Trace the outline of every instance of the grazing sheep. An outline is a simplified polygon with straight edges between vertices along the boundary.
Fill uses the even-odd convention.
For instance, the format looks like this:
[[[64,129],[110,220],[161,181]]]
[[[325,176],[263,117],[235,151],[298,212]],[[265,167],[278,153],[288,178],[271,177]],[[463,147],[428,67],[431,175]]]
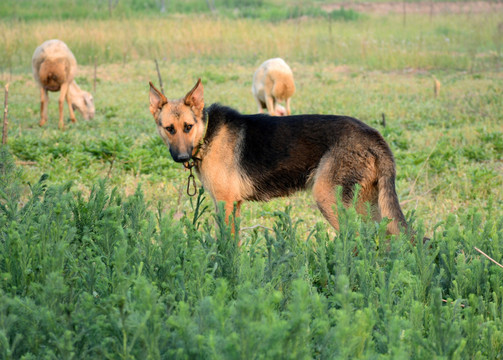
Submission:
[[[64,100],[66,99],[69,109],[71,121],[76,123],[76,119],[73,110],[77,109],[86,120],[94,117],[95,109],[92,95],[89,93],[80,89],[74,80],[77,69],[77,63],[73,54],[64,42],[54,39],[45,42],[35,49],[32,59],[32,67],[34,78],[40,87],[41,101],[41,115],[40,126],[43,126],[47,120],[47,111],[49,98],[48,91],[56,92],[60,90],[59,103],[59,128],[64,128],[63,113]]]
[[[295,93],[295,88],[292,71],[283,59],[279,58],[274,58],[268,60],[261,64],[254,74],[252,88],[252,92],[258,105],[258,112],[261,113],[266,107],[270,115],[291,115],[290,104],[290,97]],[[277,104],[278,101],[286,101],[286,111],[281,105]]]

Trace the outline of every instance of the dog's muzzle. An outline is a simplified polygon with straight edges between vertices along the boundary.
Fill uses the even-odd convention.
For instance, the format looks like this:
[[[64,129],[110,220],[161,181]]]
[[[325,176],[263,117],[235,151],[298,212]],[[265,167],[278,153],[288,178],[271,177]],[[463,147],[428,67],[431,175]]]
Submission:
[[[186,152],[181,153],[173,151],[170,148],[170,153],[174,161],[180,163],[186,162],[190,160],[191,158],[191,157],[190,153]]]

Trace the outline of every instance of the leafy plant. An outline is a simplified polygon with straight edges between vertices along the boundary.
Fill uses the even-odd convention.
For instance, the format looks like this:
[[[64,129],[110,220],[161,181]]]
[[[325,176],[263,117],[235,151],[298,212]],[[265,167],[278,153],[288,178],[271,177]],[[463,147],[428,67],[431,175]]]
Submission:
[[[156,359],[170,357],[263,358],[388,357],[422,358],[429,356],[500,358],[503,339],[502,314],[498,310],[503,299],[501,269],[479,255],[474,249],[475,244],[499,262],[503,259],[503,217],[490,215],[483,222],[479,211],[471,209],[449,218],[441,232],[436,232],[429,244],[411,243],[408,236],[386,236],[386,220],[379,224],[360,217],[353,208],[338,207],[342,232],[332,240],[321,224],[305,239],[298,232],[298,222],[292,221],[290,208],[276,212],[273,230],[259,232],[253,244],[237,247],[238,237],[225,222],[222,207],[214,220],[202,218],[203,191],[199,193],[193,214],[186,214],[179,222],[161,211],[153,213],[140,188],[131,196],[124,197],[101,181],[88,196],[70,191],[71,185],[45,186],[46,178],[32,188],[26,203],[20,207],[19,202],[23,187],[11,156],[5,147],[1,149],[0,188],[0,349],[3,359],[52,357],[78,359],[103,357],[112,359],[146,357]],[[421,238],[424,232],[419,225],[416,236]]]

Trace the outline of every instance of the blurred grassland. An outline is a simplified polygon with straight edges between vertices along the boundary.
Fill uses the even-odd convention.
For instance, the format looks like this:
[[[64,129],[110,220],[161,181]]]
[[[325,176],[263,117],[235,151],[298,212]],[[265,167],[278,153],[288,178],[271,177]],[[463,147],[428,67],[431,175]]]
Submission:
[[[280,20],[307,15],[322,15],[321,7],[326,1],[314,0],[301,2],[288,0],[153,0],[38,0],[5,0],[0,3],[0,17],[7,19],[18,19],[27,21],[36,20],[95,19],[126,18],[162,16],[174,14],[195,14],[216,13],[229,17],[243,17],[258,18],[270,20]],[[358,15],[351,12],[343,15],[353,17]],[[342,3],[338,0],[329,3]],[[335,18],[342,14],[334,13]]]
[[[405,27],[400,16],[365,16],[356,21],[341,22],[320,18],[302,18],[274,23],[255,19],[235,19],[206,15],[191,16],[187,15],[133,19],[38,21],[9,21],[0,23],[1,84],[11,82],[9,144],[19,161],[28,162],[24,173],[25,181],[33,182],[44,172],[50,174],[50,182],[61,183],[73,179],[75,189],[87,191],[101,178],[109,176],[111,184],[130,195],[141,182],[149,200],[162,200],[166,209],[188,210],[189,199],[184,193],[187,173],[173,163],[155,131],[148,108],[148,80],[158,83],[153,58],[158,59],[168,98],[182,97],[200,76],[204,82],[206,103],[219,102],[249,114],[257,111],[250,91],[252,75],[257,66],[267,58],[278,56],[285,58],[294,71],[297,91],[292,101],[294,113],[334,113],[354,116],[379,129],[390,144],[397,161],[397,189],[405,211],[412,212],[431,229],[450,213],[461,211],[469,204],[482,208],[501,205],[503,139],[501,135],[503,78],[501,71],[501,39],[498,35],[499,14],[467,15],[409,16]],[[97,64],[96,117],[93,121],[68,124],[67,131],[61,132],[56,129],[57,101],[53,94],[49,110],[50,121],[46,127],[38,128],[39,94],[31,75],[31,55],[38,44],[49,38],[60,38],[68,44],[77,57],[80,67],[77,81],[85,90],[92,90],[95,58]],[[243,227],[260,222],[260,215],[293,204],[292,217],[306,219],[307,229],[322,218],[307,192],[288,199],[279,199],[269,203],[245,204]],[[439,98],[433,96],[433,76],[442,82]],[[384,112],[387,124],[385,129],[380,123]]]
[[[18,68],[24,71],[29,68],[31,57],[36,46],[49,38],[59,38],[68,44],[82,65],[93,64],[95,57],[99,64],[127,62],[155,58],[178,62],[198,58],[210,63],[222,64],[234,62],[250,65],[275,56],[281,56],[289,60],[309,64],[322,62],[353,65],[373,70],[391,70],[407,68],[465,70],[497,69],[500,65],[503,39],[499,25],[501,16],[497,13],[480,15],[448,15],[435,17],[431,20],[425,15],[410,15],[405,27],[400,16],[370,17],[356,21],[333,21],[322,18],[299,18],[275,23],[249,19],[233,19],[203,15],[192,16],[184,15],[155,18],[98,20],[29,21],[5,21],[0,24],[0,65],[5,69]]]

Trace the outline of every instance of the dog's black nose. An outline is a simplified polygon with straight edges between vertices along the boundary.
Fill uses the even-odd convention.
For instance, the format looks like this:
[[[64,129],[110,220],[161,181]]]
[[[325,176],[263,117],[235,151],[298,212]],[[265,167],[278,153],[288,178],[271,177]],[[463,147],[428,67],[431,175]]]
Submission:
[[[190,155],[187,153],[182,153],[184,154],[179,154],[175,157],[174,155],[173,158],[176,162],[186,162],[190,160]]]

